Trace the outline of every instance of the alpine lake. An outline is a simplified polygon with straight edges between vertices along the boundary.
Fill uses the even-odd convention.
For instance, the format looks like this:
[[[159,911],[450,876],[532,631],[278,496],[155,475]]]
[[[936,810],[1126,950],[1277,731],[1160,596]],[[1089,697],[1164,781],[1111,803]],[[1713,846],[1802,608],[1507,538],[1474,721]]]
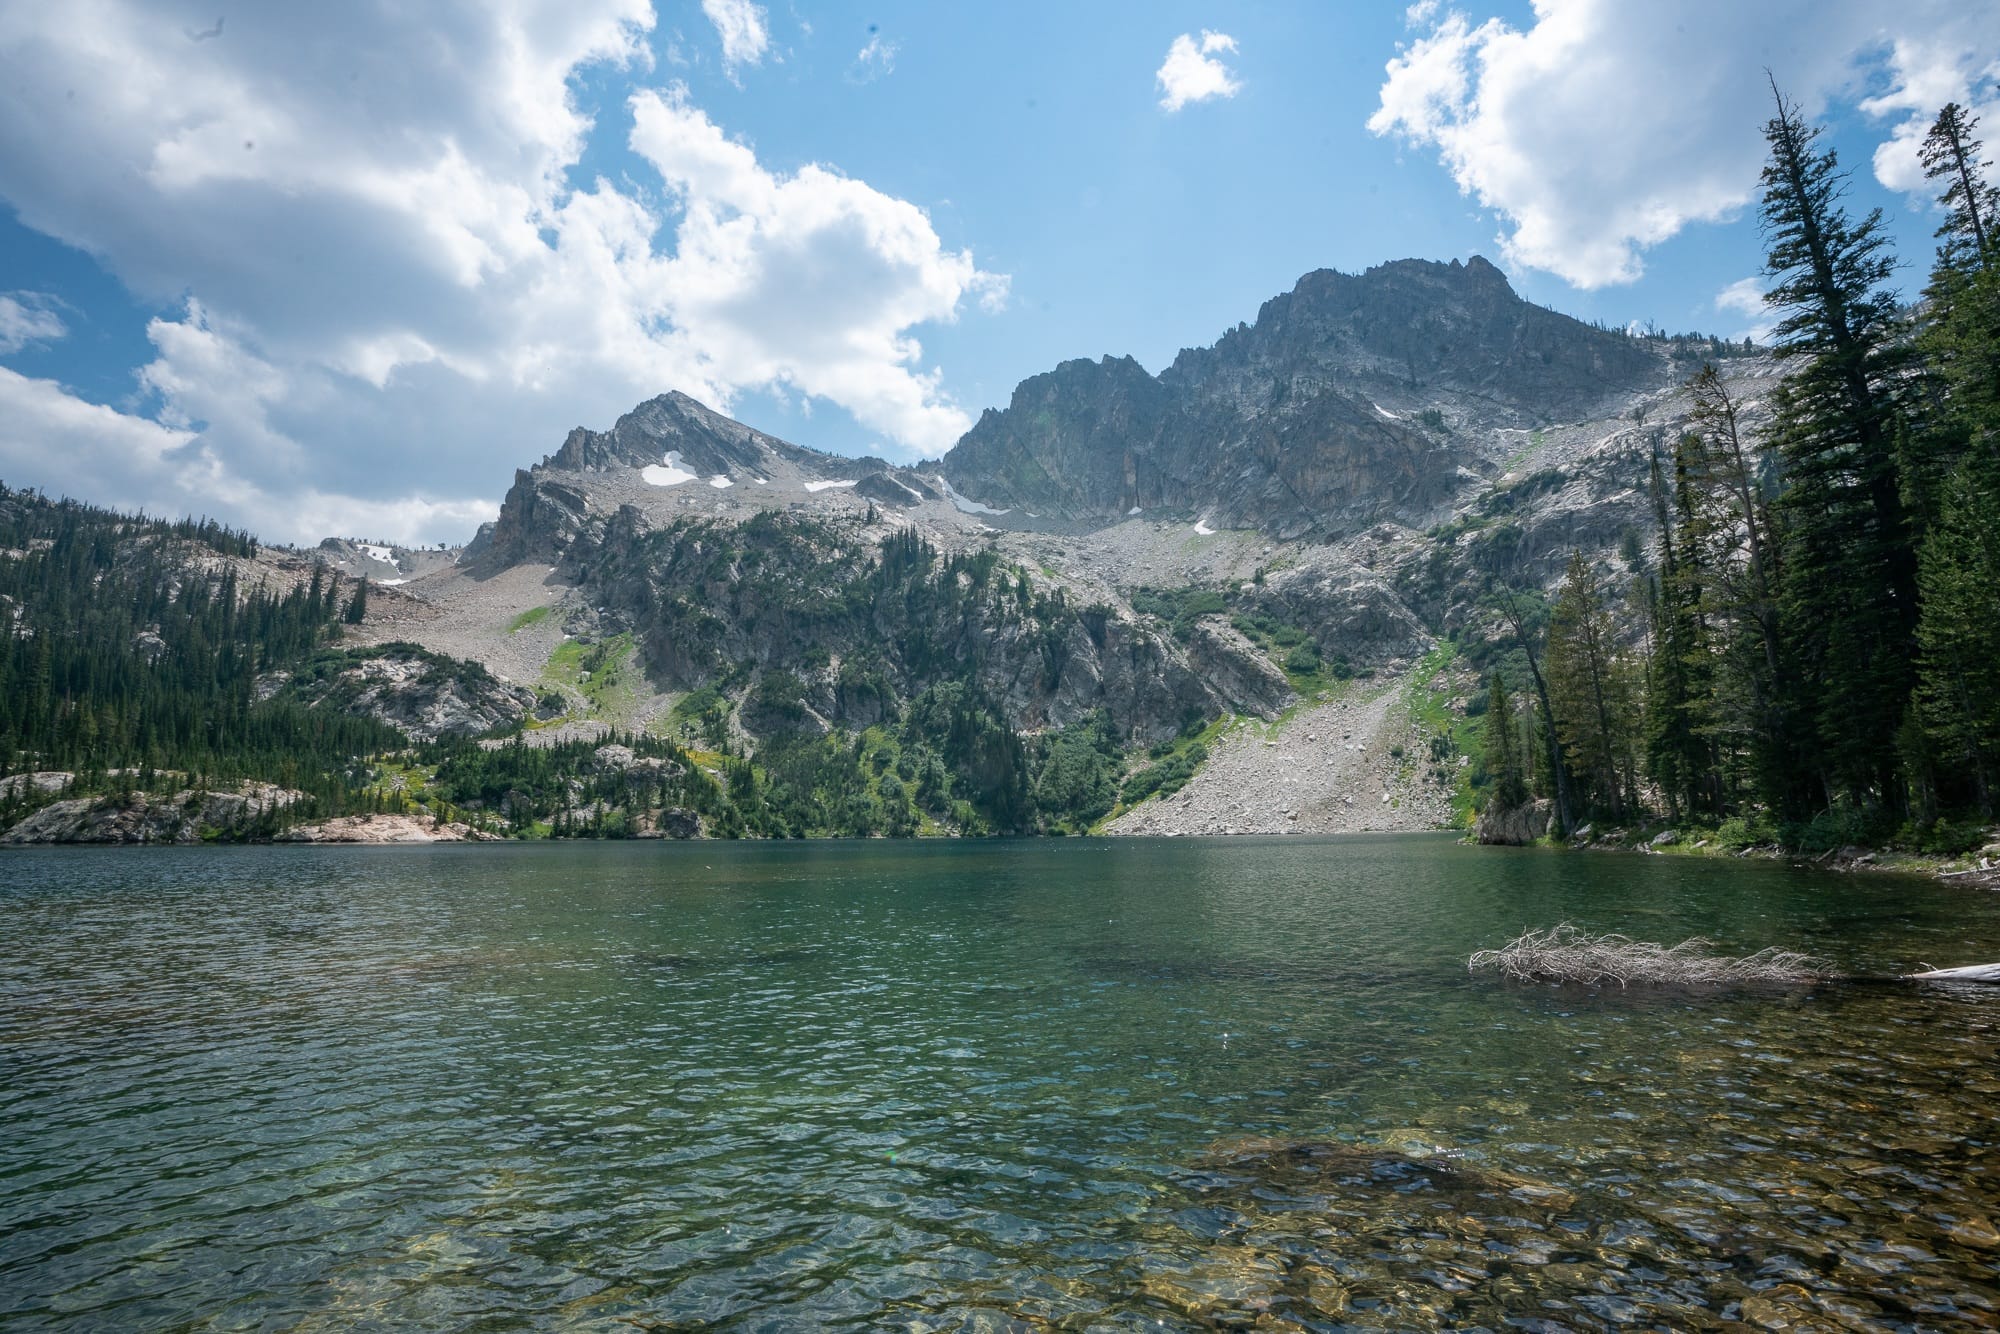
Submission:
[[[1339,838],[49,850],[0,857],[0,1328],[32,1330],[679,1329],[1952,1329],[2000,1324],[2000,989],[1859,982],[1715,991],[1528,986],[1466,971],[1470,952],[1561,921],[1668,943],[1701,934],[1729,954],[1782,944],[1859,976],[2000,959],[2000,895],[1888,875],[1839,875],[1760,861],[1471,848],[1444,834]]]

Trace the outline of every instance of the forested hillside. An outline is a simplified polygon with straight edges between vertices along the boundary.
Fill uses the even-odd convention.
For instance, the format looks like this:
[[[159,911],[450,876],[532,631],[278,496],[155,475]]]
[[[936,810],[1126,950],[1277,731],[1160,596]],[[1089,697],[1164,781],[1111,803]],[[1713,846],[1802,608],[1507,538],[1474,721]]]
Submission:
[[[1114,807],[1127,765],[1128,731],[1102,710],[1077,709],[1069,724],[1026,736],[1008,723],[1001,699],[1015,674],[1053,689],[1077,652],[1110,643],[1104,623],[989,556],[947,558],[907,535],[870,549],[841,544],[823,525],[775,516],[737,531],[699,524],[660,537],[686,560],[735,572],[708,588],[645,543],[614,548],[683,590],[652,605],[662,655],[649,668],[692,685],[661,732],[539,743],[526,691],[497,682],[481,667],[404,644],[342,647],[342,629],[367,615],[366,584],[335,576],[315,557],[260,564],[255,540],[206,522],[160,522],[0,488],[0,605],[10,632],[0,644],[0,830],[58,799],[98,805],[105,838],[159,837],[160,821],[114,822],[146,801],[276,784],[221,827],[186,818],[185,837],[258,838],[345,813],[417,813],[472,833],[597,837],[639,835],[797,836],[1082,830]],[[823,662],[829,646],[850,650],[849,665],[825,699],[790,669]],[[1196,682],[1182,679],[1189,737],[1213,714]],[[1154,754],[1172,760],[1187,749],[1169,728]],[[758,737],[753,760],[737,713],[739,700]],[[1134,791],[1161,786],[1142,757]]]
[[[1971,117],[1954,103],[1939,114],[1922,151],[1943,212],[1939,246],[1918,308],[1903,310],[1887,283],[1896,265],[1878,213],[1854,218],[1843,205],[1843,169],[1796,107],[1781,97],[1770,123],[1761,202],[1777,353],[1788,371],[1761,430],[1745,429],[1741,404],[1711,366],[1691,378],[1692,425],[1652,461],[1656,538],[1615,571],[1575,555],[1555,597],[1494,581],[1483,624],[1460,635],[1494,671],[1485,717],[1490,826],[1533,794],[1548,801],[1558,834],[1592,820],[1629,821],[1649,811],[1718,831],[1726,844],[1773,840],[1812,850],[1893,841],[1940,851],[1963,847],[1994,814],[2000,767],[2000,234],[2000,207]]]
[[[307,789],[335,808],[346,802],[341,767],[356,754],[401,744],[400,734],[366,718],[306,709],[288,697],[257,698],[258,675],[308,658],[333,635],[344,608],[336,581],[321,574],[286,588],[240,586],[239,561],[257,554],[255,539],[205,521],[171,523],[128,516],[0,488],[0,608],[10,632],[0,642],[0,772],[72,770],[85,790],[105,783],[144,784],[165,770],[193,783],[227,785],[252,777]],[[8,789],[9,805],[20,805],[26,785]]]

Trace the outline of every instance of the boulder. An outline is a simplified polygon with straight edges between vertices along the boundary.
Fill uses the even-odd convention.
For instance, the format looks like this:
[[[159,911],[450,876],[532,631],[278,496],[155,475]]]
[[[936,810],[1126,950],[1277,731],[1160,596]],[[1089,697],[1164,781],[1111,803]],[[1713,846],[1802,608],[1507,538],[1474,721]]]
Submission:
[[[1479,844],[1519,846],[1531,844],[1547,834],[1554,812],[1553,803],[1545,799],[1528,802],[1520,806],[1503,808],[1491,803],[1479,815],[1474,831],[1474,839]]]

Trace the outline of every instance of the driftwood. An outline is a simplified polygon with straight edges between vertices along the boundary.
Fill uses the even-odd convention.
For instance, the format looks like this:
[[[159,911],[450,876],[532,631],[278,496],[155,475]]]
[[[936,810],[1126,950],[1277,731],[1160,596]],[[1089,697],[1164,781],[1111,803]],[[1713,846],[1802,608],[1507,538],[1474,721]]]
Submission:
[[[1471,971],[1494,967],[1513,980],[1588,984],[1723,985],[1758,983],[1792,984],[1819,981],[1833,975],[1829,965],[1808,955],[1772,948],[1739,958],[1709,953],[1710,942],[1696,936],[1670,948],[1614,933],[1594,935],[1567,922],[1545,930],[1529,930],[1499,949],[1478,951],[1468,960]]]
[[[2000,984],[2000,964],[1987,964],[1928,970],[1912,974],[1905,975],[1906,980],[1917,981],[1965,981]]]
[[[1836,981],[1962,981],[2000,984],[2000,964],[1934,969],[1882,979],[1848,978],[1813,956],[1773,947],[1742,957],[1710,953],[1711,942],[1697,936],[1670,947],[1613,933],[1593,934],[1566,922],[1544,930],[1531,929],[1499,949],[1478,951],[1469,958],[1469,970],[1496,969],[1510,979],[1528,982],[1673,986],[1794,985]]]

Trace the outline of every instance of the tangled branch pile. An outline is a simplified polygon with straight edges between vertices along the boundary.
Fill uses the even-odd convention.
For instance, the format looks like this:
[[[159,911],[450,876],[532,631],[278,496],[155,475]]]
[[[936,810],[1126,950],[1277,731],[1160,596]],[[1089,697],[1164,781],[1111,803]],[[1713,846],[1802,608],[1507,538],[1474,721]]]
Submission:
[[[1471,971],[1497,967],[1506,977],[1526,981],[1664,985],[1722,985],[1756,983],[1803,983],[1829,979],[1835,975],[1825,962],[1805,954],[1770,947],[1749,956],[1731,957],[1709,953],[1712,942],[1696,937],[1670,947],[1613,933],[1595,935],[1564,922],[1546,930],[1531,929],[1499,949],[1478,951],[1468,960]]]

